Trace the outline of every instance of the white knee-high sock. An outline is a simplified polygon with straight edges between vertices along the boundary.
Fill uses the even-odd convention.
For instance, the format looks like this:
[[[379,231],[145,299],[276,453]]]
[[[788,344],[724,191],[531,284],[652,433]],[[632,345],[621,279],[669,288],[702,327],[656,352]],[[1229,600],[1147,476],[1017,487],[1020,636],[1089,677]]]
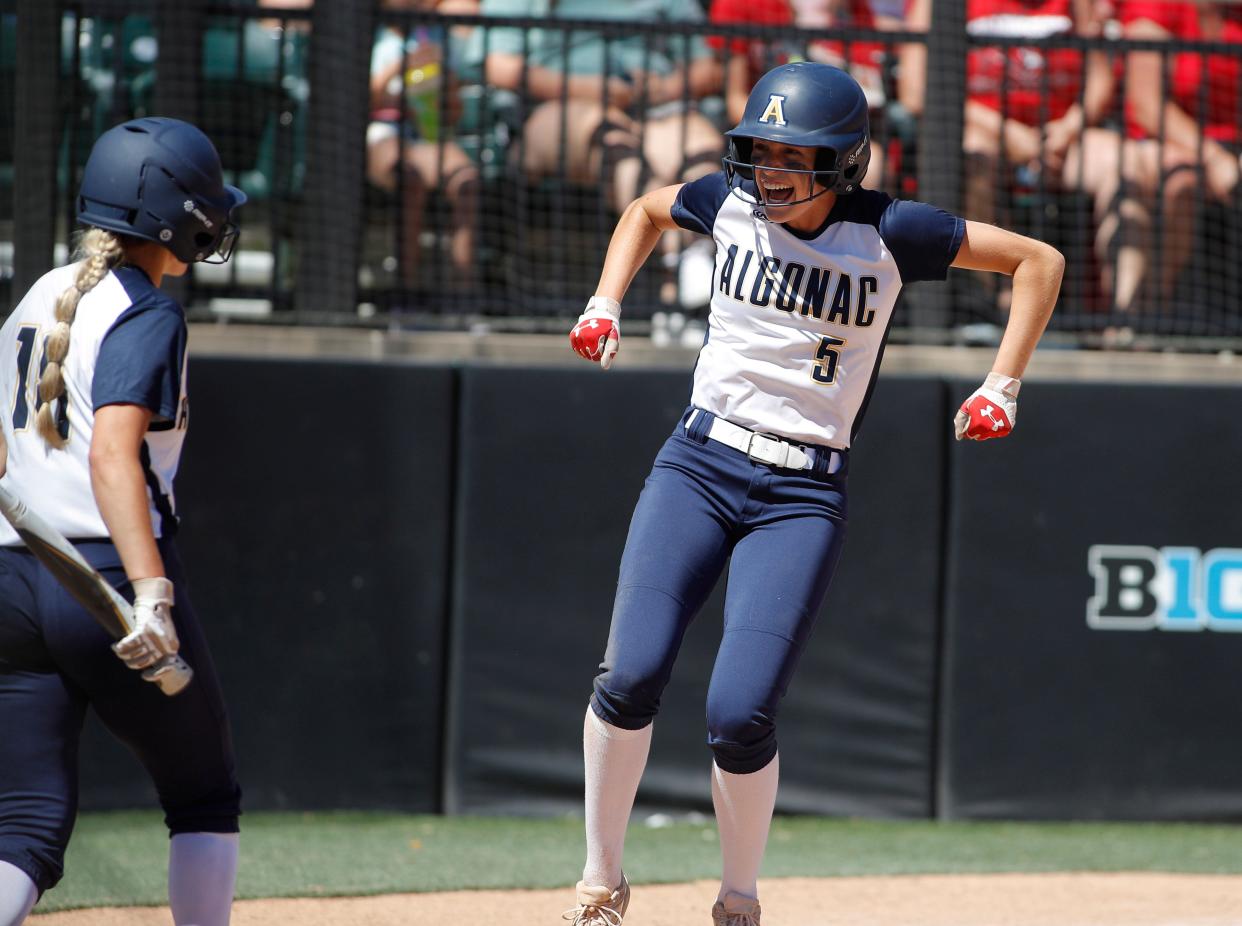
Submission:
[[[24,871],[9,863],[0,861],[0,926],[20,926],[33,908],[38,898],[38,890],[36,885]]]
[[[626,730],[606,723],[588,705],[583,732],[585,769],[585,812],[587,856],[582,879],[588,885],[600,885],[615,889],[621,882],[621,866],[625,835],[636,792],[647,760],[652,732],[651,724],[639,730]]]
[[[769,832],[779,780],[779,755],[761,770],[748,774],[734,774],[723,771],[713,763],[712,772],[712,793],[720,840],[723,868],[719,901],[729,892],[757,899],[757,879]]]
[[[172,836],[170,848],[169,875],[169,901],[176,926],[228,926],[235,887],[239,845],[239,834],[185,833]]]

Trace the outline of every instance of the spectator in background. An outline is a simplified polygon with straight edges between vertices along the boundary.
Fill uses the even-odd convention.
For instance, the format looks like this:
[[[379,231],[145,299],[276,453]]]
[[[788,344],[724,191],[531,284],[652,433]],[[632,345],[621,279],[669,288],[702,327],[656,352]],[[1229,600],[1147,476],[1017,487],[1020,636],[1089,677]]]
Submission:
[[[1183,174],[1196,188],[1183,209],[1170,218],[1179,230],[1172,259],[1188,264],[1196,243],[1193,230],[1197,220],[1203,229],[1196,240],[1205,252],[1204,264],[1218,269],[1219,277],[1207,285],[1225,296],[1225,304],[1233,306],[1238,270],[1237,256],[1232,245],[1240,171],[1238,157],[1242,142],[1239,132],[1239,80],[1242,76],[1242,61],[1236,56],[1190,52],[1164,55],[1156,51],[1130,52],[1126,65],[1127,129],[1132,138],[1151,139],[1172,157],[1194,167]],[[1242,8],[1230,3],[1123,0],[1118,11],[1126,39],[1242,43]],[[1197,217],[1200,196],[1226,208],[1225,221],[1210,224]]]
[[[750,90],[761,76],[778,65],[804,59],[805,55],[800,42],[769,41],[755,38],[712,36],[708,38],[708,45],[721,54],[724,62],[724,87],[727,119],[731,126],[740,122]],[[795,26],[793,10],[789,0],[712,0],[708,16],[712,22],[770,26]]]
[[[905,28],[899,3],[892,0],[791,0],[797,24],[804,29],[855,29],[868,30]],[[885,73],[888,51],[884,45],[873,42],[845,42],[833,40],[818,40],[809,47],[809,58],[849,70],[864,89],[873,115],[882,109],[887,99]]]
[[[1088,53],[1086,63],[1077,49],[975,46],[968,56],[963,148],[966,155],[966,214],[983,222],[996,216],[996,191],[1011,192],[1022,185],[1056,191],[1079,189],[1091,195],[1096,226],[1095,250],[1101,273],[1100,288],[1116,311],[1136,310],[1156,251],[1161,261],[1161,297],[1167,297],[1187,254],[1188,230],[1182,220],[1193,193],[1193,178],[1178,169],[1181,159],[1153,144],[1127,141],[1117,132],[1099,125],[1113,104],[1116,81],[1104,53]],[[967,0],[967,30],[973,35],[1021,35],[1036,39],[1075,35],[1098,36],[1104,26],[1089,0]],[[910,42],[903,48],[899,73],[899,96],[907,110],[922,115],[927,46]],[[930,26],[931,0],[912,0],[906,22],[912,31],[925,30]],[[1159,245],[1152,239],[1153,216],[1162,207],[1165,234]]]
[[[443,15],[466,15],[477,16],[480,12],[481,0],[439,0],[434,5],[436,12]],[[451,53],[454,58],[458,57],[464,53],[464,47],[473,31],[473,26],[458,25],[452,28],[450,44]]]
[[[602,185],[610,208],[618,210],[644,192],[679,182],[690,181],[719,169],[723,146],[721,131],[699,107],[703,99],[719,92],[720,67],[705,42],[696,37],[574,32],[565,43],[565,33],[555,28],[513,29],[495,28],[487,37],[486,80],[489,85],[519,94],[525,119],[520,153],[523,171],[532,178],[559,176],[575,185]],[[483,0],[481,10],[485,15],[591,19],[612,23],[704,20],[702,8],[693,0],[627,0],[609,5],[596,0]],[[705,306],[709,297],[714,260],[710,247],[695,247],[680,255],[680,236],[668,235],[663,262],[667,272],[660,299],[688,307]]]
[[[274,9],[310,9],[313,5],[313,0],[258,0],[258,5],[261,8]],[[276,24],[279,25],[279,20],[275,20]]]
[[[882,30],[895,31],[904,29],[904,5],[902,0],[872,0],[859,4],[854,0],[789,0],[798,22],[806,28],[831,28],[834,24],[841,25],[842,18],[847,20],[865,18],[874,22],[874,27]],[[867,8],[865,13],[858,9],[859,5]]]
[[[1182,156],[1203,167],[1206,191],[1215,201],[1230,201],[1239,182],[1239,80],[1242,75],[1242,62],[1236,56],[1183,53],[1165,56],[1153,51],[1129,53],[1126,72],[1126,99],[1130,136],[1161,139],[1165,144],[1177,148]],[[1242,8],[1230,3],[1169,2],[1165,0],[1124,0],[1118,13],[1127,39],[1183,40],[1231,43],[1242,43]]]
[[[871,148],[871,166],[862,186],[871,189],[888,189],[892,187],[892,163],[881,140],[892,134],[887,114],[889,76],[895,61],[892,46],[876,42],[820,40],[812,43],[807,50],[809,59],[846,69],[861,85],[868,101],[872,137]],[[885,4],[892,5],[892,0],[792,0],[797,24],[806,29],[846,29],[873,30],[887,28],[904,28],[904,23],[877,12]]]
[[[420,240],[429,192],[442,189],[452,210],[450,256],[454,278],[459,289],[476,283],[475,265],[479,175],[474,162],[450,136],[460,114],[457,86],[449,66],[445,30],[421,25],[410,30],[387,24],[379,28],[372,52],[370,87],[371,120],[367,132],[367,173],[369,181],[384,191],[400,195],[401,224],[399,270],[403,286],[415,284],[422,257]],[[384,0],[383,8],[394,11],[438,8],[437,0]]]

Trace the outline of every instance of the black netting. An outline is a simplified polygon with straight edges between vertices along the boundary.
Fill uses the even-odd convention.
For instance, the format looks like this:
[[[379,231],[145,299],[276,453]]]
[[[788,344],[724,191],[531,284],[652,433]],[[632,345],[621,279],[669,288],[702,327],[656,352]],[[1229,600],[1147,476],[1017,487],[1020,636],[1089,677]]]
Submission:
[[[0,5],[0,305],[6,312],[13,302],[12,292],[14,224],[13,220],[15,116],[16,55],[16,16],[14,0],[1,0]]]
[[[732,113],[725,82],[741,57],[752,76],[785,60],[812,59],[847,66],[866,88],[874,143],[868,184],[899,197],[919,198],[1050,241],[1069,261],[1053,330],[1068,343],[1216,347],[1241,334],[1236,243],[1242,29],[1230,6],[1128,1],[1087,29],[1052,0],[1022,15],[990,0],[939,0],[928,30],[915,2],[906,21],[881,8],[814,27],[649,19],[637,21],[440,16],[403,5],[360,2],[319,10],[283,0],[164,4],[134,0],[84,0],[57,5],[61,24],[44,38],[59,49],[59,78],[45,127],[16,145],[19,0],[0,0],[0,284],[7,305],[18,254],[42,256],[45,245],[12,220],[23,176],[54,168],[55,259],[62,259],[71,232],[76,186],[93,138],[120,120],[153,113],[193,118],[215,140],[231,182],[247,192],[241,246],[229,265],[196,268],[181,294],[196,318],[239,317],[271,321],[462,327],[480,322],[517,329],[559,330],[593,292],[617,215],[638,192],[717,170]],[[949,287],[910,289],[899,308],[893,337],[936,341],[994,341],[1006,317],[1010,290],[1004,277],[953,271]],[[711,250],[671,233],[636,278],[627,300],[627,317],[652,322],[659,334],[701,324],[711,283]],[[1184,8],[1197,9],[1197,32],[1182,27]],[[1070,132],[1075,111],[1088,123]]]

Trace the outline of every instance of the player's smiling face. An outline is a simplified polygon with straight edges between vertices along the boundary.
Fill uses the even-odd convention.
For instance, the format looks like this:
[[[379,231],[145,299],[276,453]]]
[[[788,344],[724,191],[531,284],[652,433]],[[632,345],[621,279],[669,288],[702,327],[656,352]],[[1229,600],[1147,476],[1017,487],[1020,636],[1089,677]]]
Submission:
[[[773,222],[790,225],[796,229],[812,231],[824,222],[835,200],[834,194],[820,190],[821,195],[809,200],[815,190],[813,176],[809,171],[813,170],[817,152],[815,148],[782,144],[755,138],[752,149],[752,162],[755,166],[755,180],[767,217]]]

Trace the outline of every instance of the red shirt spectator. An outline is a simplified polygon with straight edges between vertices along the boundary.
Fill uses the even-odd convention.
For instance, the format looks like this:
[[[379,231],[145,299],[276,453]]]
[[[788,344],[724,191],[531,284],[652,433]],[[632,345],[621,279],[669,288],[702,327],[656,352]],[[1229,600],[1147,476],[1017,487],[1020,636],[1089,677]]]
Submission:
[[[1079,99],[1082,89],[1082,54],[1074,49],[1042,49],[1030,47],[974,47],[968,56],[967,89],[969,98],[1020,122],[1033,126],[1059,118]],[[1039,39],[1076,33],[1071,0],[1038,0],[1032,3],[1021,0],[967,0],[967,32],[973,36],[1021,37]],[[1045,93],[1047,110],[1043,109]]]
[[[1202,56],[1194,52],[1171,55],[1172,69],[1168,98],[1201,125],[1206,137],[1228,143],[1238,142],[1238,85],[1242,64],[1237,57],[1214,55]],[[1130,0],[1121,5],[1120,19],[1124,27],[1145,20],[1161,28],[1171,37],[1179,40],[1242,43],[1242,11],[1231,4],[1207,4],[1202,7],[1195,2],[1166,2],[1162,0]],[[1131,116],[1128,127],[1132,137],[1143,137],[1150,134]],[[1201,88],[1206,80],[1203,111],[1200,106]]]
[[[794,18],[788,0],[712,0],[709,12],[709,18],[711,22],[777,26],[794,25]],[[769,69],[788,60],[788,49],[771,49],[769,44],[757,39],[737,37],[710,36],[708,42],[709,46],[718,51],[724,48],[727,40],[730,56],[741,56],[746,58],[749,64],[751,85]],[[784,54],[783,58],[771,57],[772,50]]]
[[[872,42],[856,42],[846,43],[839,41],[820,40],[812,43],[809,56],[815,60],[845,68],[848,58],[848,69],[863,88],[872,109],[882,106],[886,100],[884,73],[885,45]],[[814,14],[806,4],[797,20],[800,27],[817,28],[874,30],[880,27],[870,0],[833,0],[825,4],[818,4]]]
[[[710,47],[719,52],[728,47],[726,62],[726,96],[729,118],[735,122],[740,120],[750,88],[767,71],[796,57],[799,50],[788,47],[781,43],[773,43],[753,38],[710,36],[707,41]],[[781,26],[791,26],[795,22],[788,0],[712,0],[708,16],[711,22]]]

